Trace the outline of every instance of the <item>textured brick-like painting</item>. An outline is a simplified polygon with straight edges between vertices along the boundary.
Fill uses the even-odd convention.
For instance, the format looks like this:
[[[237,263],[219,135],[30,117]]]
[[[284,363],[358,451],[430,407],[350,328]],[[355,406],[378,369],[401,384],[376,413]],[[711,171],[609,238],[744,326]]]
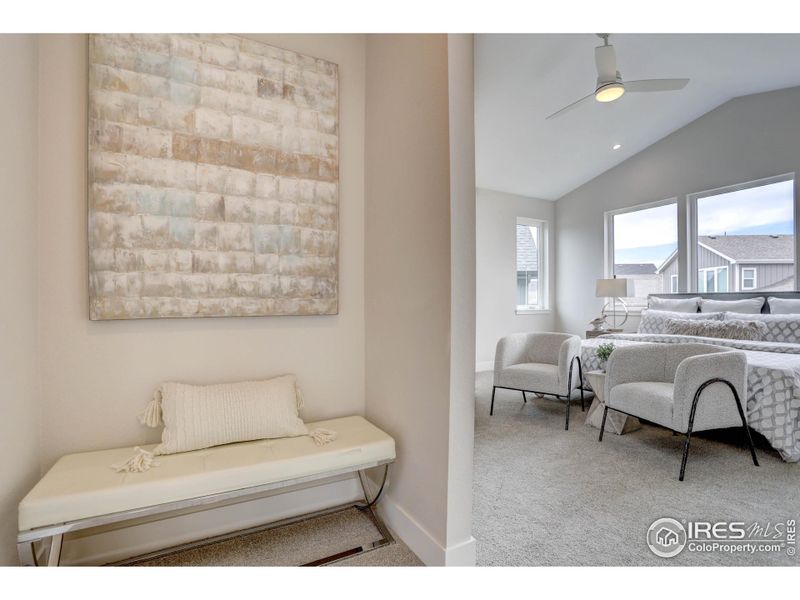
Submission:
[[[90,35],[89,68],[89,264],[90,318],[94,320],[174,317],[336,314],[338,310],[338,72],[335,64],[232,35]]]

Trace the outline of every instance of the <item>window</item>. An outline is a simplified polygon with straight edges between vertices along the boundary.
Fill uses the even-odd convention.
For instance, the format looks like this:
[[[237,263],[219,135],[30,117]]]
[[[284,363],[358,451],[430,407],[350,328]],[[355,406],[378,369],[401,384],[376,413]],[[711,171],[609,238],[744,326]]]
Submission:
[[[677,276],[672,274],[677,271],[677,203],[674,200],[606,214],[606,223],[607,245],[609,254],[607,261],[607,275],[633,280],[635,297],[624,299],[631,309],[640,309],[646,307],[648,294],[677,291]]]
[[[757,285],[756,268],[745,268],[743,267],[741,271],[741,290],[752,290],[756,289]]]
[[[678,291],[678,274],[674,274],[670,276],[670,293],[677,293]]]
[[[694,211],[696,222],[693,260],[697,275],[697,292],[758,290],[763,291],[783,291],[795,289],[794,186],[793,175],[776,177],[729,187],[690,196],[690,210]]]
[[[526,218],[518,217],[516,225],[516,300],[517,312],[539,311],[547,309],[546,248],[546,242],[547,226],[545,222]]]
[[[699,270],[698,279],[698,292],[702,293],[711,292],[728,292],[728,266],[723,267],[718,267],[704,268]]]

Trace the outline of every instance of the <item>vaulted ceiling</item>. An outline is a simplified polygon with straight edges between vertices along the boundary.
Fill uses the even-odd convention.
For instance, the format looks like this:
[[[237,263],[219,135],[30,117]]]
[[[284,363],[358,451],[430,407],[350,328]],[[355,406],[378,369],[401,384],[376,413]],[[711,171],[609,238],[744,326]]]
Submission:
[[[593,34],[478,34],[476,46],[476,166],[478,187],[555,200],[705,113],[735,97],[800,85],[800,34],[618,34],[609,40],[615,46],[619,70],[625,80],[688,77],[692,80],[682,92],[627,94],[613,103],[590,102],[548,122],[544,117],[594,90],[596,75],[593,48],[603,42]],[[612,150],[613,144],[621,144],[620,150]]]

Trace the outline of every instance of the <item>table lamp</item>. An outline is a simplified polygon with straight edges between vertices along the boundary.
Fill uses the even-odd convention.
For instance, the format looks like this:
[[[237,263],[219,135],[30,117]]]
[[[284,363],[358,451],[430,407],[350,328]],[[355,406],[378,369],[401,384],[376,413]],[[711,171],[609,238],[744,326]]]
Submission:
[[[622,327],[628,319],[628,308],[623,298],[627,297],[631,297],[635,295],[634,284],[633,280],[625,278],[615,278],[608,279],[596,279],[596,297],[601,298],[611,298],[613,318],[613,328],[617,329]],[[622,322],[617,325],[616,306],[618,300],[624,310],[625,316]],[[602,316],[608,306],[609,302],[605,303],[601,311]]]

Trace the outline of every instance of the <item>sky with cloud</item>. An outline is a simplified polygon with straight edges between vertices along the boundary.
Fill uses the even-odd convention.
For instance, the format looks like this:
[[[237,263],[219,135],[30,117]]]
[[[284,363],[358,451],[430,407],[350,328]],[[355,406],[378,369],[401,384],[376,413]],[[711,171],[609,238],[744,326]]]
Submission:
[[[698,235],[793,234],[793,182],[789,180],[763,186],[698,199]],[[677,206],[672,204],[614,216],[615,263],[653,263],[659,266],[677,247]]]

